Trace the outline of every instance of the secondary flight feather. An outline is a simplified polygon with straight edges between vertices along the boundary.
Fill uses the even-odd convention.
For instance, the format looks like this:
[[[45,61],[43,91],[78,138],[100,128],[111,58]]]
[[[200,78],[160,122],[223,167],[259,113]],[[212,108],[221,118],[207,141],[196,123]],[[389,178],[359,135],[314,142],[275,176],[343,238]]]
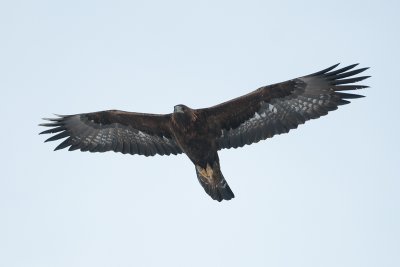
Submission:
[[[149,156],[158,155],[167,155],[185,153],[195,166],[196,176],[206,192],[213,199],[219,201],[233,199],[234,195],[221,172],[219,163],[218,150],[226,148],[235,148],[254,143],[272,137],[277,134],[286,133],[311,119],[315,119],[327,114],[341,105],[351,103],[347,100],[364,97],[358,94],[343,92],[366,88],[369,86],[355,84],[370,76],[356,76],[369,68],[356,68],[357,63],[337,70],[338,63],[324,70],[308,75],[283,82],[262,87],[248,94],[209,108],[197,109],[192,109],[182,104],[174,106],[173,114],[151,114],[111,110],[71,115],[59,115],[55,118],[45,119],[49,122],[39,125],[51,128],[39,134],[55,134],[44,142],[53,141],[65,138],[55,149],[77,150],[95,152],[103,152],[110,151]]]

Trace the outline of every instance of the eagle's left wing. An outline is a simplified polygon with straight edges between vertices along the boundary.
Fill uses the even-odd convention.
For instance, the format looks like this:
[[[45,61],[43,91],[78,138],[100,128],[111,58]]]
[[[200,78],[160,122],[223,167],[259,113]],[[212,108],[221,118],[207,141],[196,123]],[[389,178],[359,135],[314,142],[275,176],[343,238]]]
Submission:
[[[202,110],[207,114],[209,123],[219,130],[220,134],[217,140],[218,149],[240,147],[280,134],[285,133],[308,120],[318,118],[335,109],[340,105],[351,103],[347,99],[363,97],[356,94],[342,93],[341,91],[365,88],[369,86],[352,84],[370,77],[369,76],[351,77],[368,69],[364,68],[352,70],[357,64],[352,65],[336,70],[338,64],[319,72],[284,82],[263,87],[243,96],[210,108]]]
[[[39,125],[52,128],[48,130],[41,132],[41,134],[56,134],[46,140],[46,142],[67,138],[56,147],[55,150],[61,149],[69,147],[69,150],[77,150],[95,152],[101,152],[110,151],[151,156],[158,154],[163,155],[178,154],[182,152],[174,139],[169,126],[171,114],[160,115],[120,111],[116,110],[109,110],[105,111],[62,116],[57,118],[47,119],[51,123],[44,123]]]

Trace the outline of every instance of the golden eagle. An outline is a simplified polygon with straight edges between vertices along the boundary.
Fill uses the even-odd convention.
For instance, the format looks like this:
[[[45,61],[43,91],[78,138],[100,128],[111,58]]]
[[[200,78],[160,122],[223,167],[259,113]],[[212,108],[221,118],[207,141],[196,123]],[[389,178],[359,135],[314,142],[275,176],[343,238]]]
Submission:
[[[336,69],[339,63],[324,70],[305,76],[283,82],[262,87],[248,94],[208,108],[198,109],[192,109],[182,104],[174,106],[173,113],[159,115],[112,110],[72,115],[60,115],[56,118],[44,119],[51,122],[39,125],[52,128],[39,134],[57,134],[49,138],[45,142],[67,138],[54,149],[57,150],[69,147],[70,151],[80,149],[81,151],[102,152],[111,151],[149,156],[185,153],[194,164],[198,180],[206,192],[216,201],[231,200],[235,196],[220,171],[218,151],[225,148],[235,148],[255,143],[278,134],[286,133],[308,120],[318,118],[337,108],[341,105],[350,103],[347,99],[359,98],[364,96],[341,92],[350,90],[361,89],[369,86],[352,84],[365,79],[371,76],[352,77],[369,68],[353,69],[359,64],[354,64],[340,69]]]

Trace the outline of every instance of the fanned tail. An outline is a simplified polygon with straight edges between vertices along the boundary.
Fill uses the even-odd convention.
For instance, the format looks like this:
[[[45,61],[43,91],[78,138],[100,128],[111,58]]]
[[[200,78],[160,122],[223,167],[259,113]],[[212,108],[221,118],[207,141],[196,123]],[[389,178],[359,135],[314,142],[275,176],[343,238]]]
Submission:
[[[200,183],[208,195],[210,195],[212,199],[216,200],[220,202],[223,200],[229,200],[234,198],[234,194],[227,183],[222,174],[220,170],[219,164],[218,162],[214,162],[211,167],[208,163],[206,167],[202,167],[198,165],[195,166],[197,176]]]

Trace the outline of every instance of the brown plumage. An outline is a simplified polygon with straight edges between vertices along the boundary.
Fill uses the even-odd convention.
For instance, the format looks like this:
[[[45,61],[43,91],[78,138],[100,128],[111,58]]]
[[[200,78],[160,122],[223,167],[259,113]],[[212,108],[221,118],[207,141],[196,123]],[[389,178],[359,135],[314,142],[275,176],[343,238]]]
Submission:
[[[45,142],[66,138],[55,150],[69,147],[69,150],[77,150],[95,152],[111,151],[149,156],[185,153],[194,164],[198,180],[208,194],[217,201],[232,199],[235,196],[221,173],[217,151],[224,148],[236,148],[263,140],[278,134],[286,133],[308,120],[318,118],[335,109],[340,105],[351,103],[347,99],[363,97],[356,94],[343,93],[342,91],[361,89],[367,86],[353,84],[370,76],[352,77],[368,69],[362,68],[353,70],[357,64],[334,70],[338,64],[313,74],[275,84],[262,87],[248,94],[209,108],[199,109],[192,109],[184,105],[175,105],[173,113],[162,115],[127,112],[112,110],[72,115],[61,115],[57,118],[49,119],[49,123],[39,124],[51,128],[40,134],[57,134],[49,138]]]

